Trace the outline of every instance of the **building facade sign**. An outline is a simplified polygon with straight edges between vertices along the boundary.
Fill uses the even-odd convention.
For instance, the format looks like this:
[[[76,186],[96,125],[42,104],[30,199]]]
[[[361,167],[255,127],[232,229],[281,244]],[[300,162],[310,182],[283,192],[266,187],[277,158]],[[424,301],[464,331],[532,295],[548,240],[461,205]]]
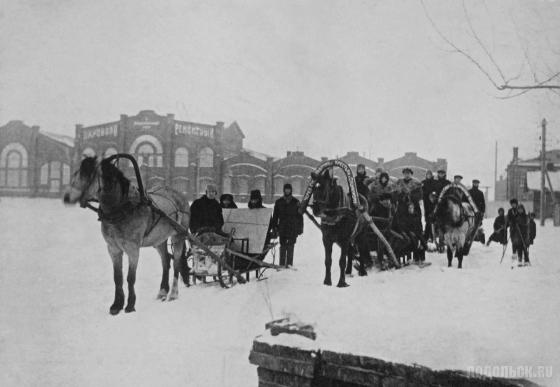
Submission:
[[[193,124],[187,123],[175,123],[174,131],[176,135],[190,135],[203,137],[214,138],[214,127],[204,127]]]
[[[83,140],[86,141],[94,138],[107,137],[118,137],[118,124],[110,124],[112,125],[107,125],[88,129],[84,129],[82,133]]]

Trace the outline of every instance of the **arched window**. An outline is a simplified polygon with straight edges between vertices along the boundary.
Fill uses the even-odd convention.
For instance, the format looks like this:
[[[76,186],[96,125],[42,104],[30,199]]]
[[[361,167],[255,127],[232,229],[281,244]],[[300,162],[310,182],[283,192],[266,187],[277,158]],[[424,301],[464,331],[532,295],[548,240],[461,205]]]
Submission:
[[[118,150],[114,147],[110,147],[106,149],[104,153],[103,158],[107,158],[118,153]]]
[[[13,188],[26,187],[28,186],[27,177],[27,173],[28,157],[26,148],[21,143],[10,143],[1,150],[0,157],[0,186]]]
[[[152,167],[156,166],[155,159],[155,150],[154,146],[150,143],[144,143],[139,145],[136,151],[137,156],[136,156],[139,166],[146,165]]]
[[[53,192],[55,193],[61,191],[62,185],[65,185],[69,183],[70,175],[70,168],[68,164],[63,164],[58,161],[51,161],[51,162],[43,164],[40,171],[40,184],[45,187],[42,188],[43,191]]]
[[[130,147],[129,152],[135,156],[139,165],[145,164],[151,167],[163,167],[163,148],[160,141],[155,137],[151,135],[140,135],[135,139]]]
[[[208,147],[207,147],[200,149],[199,156],[199,167],[206,167],[210,168],[213,167],[214,162],[213,164],[214,153],[212,149]]]
[[[88,157],[92,157],[96,156],[96,153],[94,149],[90,147],[88,147],[84,149],[82,153],[82,158]]]
[[[181,147],[176,149],[175,154],[174,166],[177,167],[188,167],[189,165],[189,154],[187,149],[183,147]]]

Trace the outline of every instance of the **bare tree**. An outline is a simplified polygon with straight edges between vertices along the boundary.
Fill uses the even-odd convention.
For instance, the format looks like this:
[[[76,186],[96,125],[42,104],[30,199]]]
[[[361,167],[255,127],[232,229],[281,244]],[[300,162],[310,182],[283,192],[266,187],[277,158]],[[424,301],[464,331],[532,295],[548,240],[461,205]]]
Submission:
[[[420,0],[426,17],[437,34],[451,48],[452,52],[459,53],[475,66],[498,91],[506,91],[507,95],[498,98],[512,98],[534,90],[548,90],[560,96],[560,62],[553,67],[546,65],[546,74],[542,74],[542,71],[537,71],[530,56],[530,46],[528,41],[519,33],[519,29],[511,12],[509,18],[513,26],[522,54],[520,68],[516,75],[508,75],[502,66],[497,62],[495,54],[482,39],[475,28],[469,11],[464,0],[462,0],[462,11],[470,37],[482,53],[477,56],[465,48],[461,47],[448,36],[442,30],[436,23],[428,10],[424,0]],[[547,50],[551,55],[560,56],[560,52],[554,49],[549,39],[544,37],[548,44]],[[520,83],[521,77],[530,81]],[[541,16],[536,12],[537,17]]]

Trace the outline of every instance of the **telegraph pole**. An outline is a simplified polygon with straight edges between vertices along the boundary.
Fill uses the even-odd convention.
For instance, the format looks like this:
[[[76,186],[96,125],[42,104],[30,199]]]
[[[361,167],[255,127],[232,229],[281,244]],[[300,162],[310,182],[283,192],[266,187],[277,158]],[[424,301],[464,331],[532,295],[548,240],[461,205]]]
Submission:
[[[543,118],[542,123],[542,133],[541,138],[542,142],[541,157],[541,174],[540,197],[540,225],[544,227],[545,221],[545,207],[546,209],[545,202],[546,198],[545,187],[546,163],[546,128],[547,122],[545,118]]]

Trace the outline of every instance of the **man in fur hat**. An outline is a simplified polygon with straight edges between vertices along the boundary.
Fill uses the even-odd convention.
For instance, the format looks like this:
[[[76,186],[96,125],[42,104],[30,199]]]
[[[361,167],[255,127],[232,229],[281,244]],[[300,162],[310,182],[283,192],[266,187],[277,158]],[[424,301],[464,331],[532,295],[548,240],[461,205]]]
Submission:
[[[262,202],[263,202],[262,196],[260,190],[256,189],[257,190],[252,190],[250,193],[250,199],[248,203],[248,208],[250,209],[254,209],[265,208]]]

